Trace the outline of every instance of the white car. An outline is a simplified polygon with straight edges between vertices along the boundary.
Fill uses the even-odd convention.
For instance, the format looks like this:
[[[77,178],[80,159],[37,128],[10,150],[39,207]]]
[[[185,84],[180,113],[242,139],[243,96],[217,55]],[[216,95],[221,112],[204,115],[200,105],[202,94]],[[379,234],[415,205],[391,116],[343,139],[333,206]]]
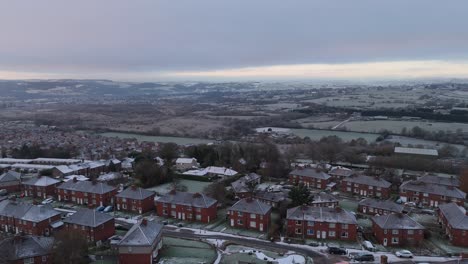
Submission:
[[[400,250],[402,251],[398,251],[394,254],[398,257],[403,258],[413,258],[413,254],[408,250]]]
[[[54,201],[53,198],[48,198],[42,201],[43,206],[44,205],[52,203]]]

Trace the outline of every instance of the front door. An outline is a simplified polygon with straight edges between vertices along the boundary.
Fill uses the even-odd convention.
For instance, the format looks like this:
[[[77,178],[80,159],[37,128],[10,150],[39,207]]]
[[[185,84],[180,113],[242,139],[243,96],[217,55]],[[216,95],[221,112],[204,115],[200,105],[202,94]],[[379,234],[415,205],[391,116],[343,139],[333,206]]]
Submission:
[[[322,231],[322,236],[321,234],[322,238],[322,239],[326,239],[326,231]]]
[[[263,224],[261,222],[259,226],[260,231],[263,231]]]
[[[231,226],[234,226],[234,219],[231,219]]]
[[[317,238],[320,239],[321,237],[321,232],[319,231],[317,231]]]
[[[363,213],[366,213],[367,209],[366,207],[363,207]]]
[[[384,238],[383,242],[383,246],[387,246],[387,238]]]

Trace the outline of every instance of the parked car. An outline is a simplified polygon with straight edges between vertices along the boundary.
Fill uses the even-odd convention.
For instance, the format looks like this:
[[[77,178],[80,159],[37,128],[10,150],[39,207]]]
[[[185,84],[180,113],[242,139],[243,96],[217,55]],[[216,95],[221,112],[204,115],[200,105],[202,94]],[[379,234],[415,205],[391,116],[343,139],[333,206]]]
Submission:
[[[312,242],[308,244],[310,245],[308,246],[317,247],[321,245],[317,242]]]
[[[375,259],[373,255],[368,253],[362,252],[359,253],[355,255],[354,254],[353,260],[356,261],[375,261]]]
[[[365,249],[372,252],[376,251],[376,249],[374,245],[369,241],[365,240],[367,241],[363,241],[362,245],[364,248]]]
[[[413,254],[408,250],[400,250],[395,253],[396,256],[402,258],[413,258]]]
[[[105,208],[105,206],[100,206],[96,208],[96,211],[103,211]]]
[[[329,246],[328,248],[328,252],[329,254],[342,255],[346,255],[347,253],[346,249],[340,247],[334,246]]]
[[[112,212],[113,210],[113,206],[108,206],[104,208],[103,212]]]
[[[119,244],[123,237],[118,235],[115,235],[109,238],[109,240],[111,245],[115,245]]]
[[[8,191],[5,189],[0,189],[0,196],[4,196],[8,195]]]
[[[44,200],[40,203],[44,205],[52,203],[54,200],[53,198],[48,198]]]

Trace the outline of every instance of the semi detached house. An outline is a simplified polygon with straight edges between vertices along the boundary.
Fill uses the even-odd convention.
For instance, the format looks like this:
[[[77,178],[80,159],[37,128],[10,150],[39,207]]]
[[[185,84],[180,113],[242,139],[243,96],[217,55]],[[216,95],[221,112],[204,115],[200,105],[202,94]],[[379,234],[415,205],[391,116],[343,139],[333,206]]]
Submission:
[[[114,203],[114,197],[117,192],[117,188],[111,186],[106,183],[100,183],[88,181],[77,181],[75,177],[74,179],[64,183],[57,187],[58,197],[58,201],[72,202],[76,204],[83,205],[87,205],[91,207],[96,206],[101,206],[110,205]]]
[[[203,194],[197,193],[181,192],[173,190],[168,193],[156,199],[156,207],[157,215],[159,216],[175,218],[182,220],[193,221],[198,221],[208,223],[216,219],[217,215],[217,200],[209,197]]]
[[[287,233],[289,237],[293,237],[305,239],[307,238],[328,239],[344,240],[355,241],[357,236],[357,222],[355,216],[349,212],[340,208],[330,208],[306,206],[299,206],[287,210]]]

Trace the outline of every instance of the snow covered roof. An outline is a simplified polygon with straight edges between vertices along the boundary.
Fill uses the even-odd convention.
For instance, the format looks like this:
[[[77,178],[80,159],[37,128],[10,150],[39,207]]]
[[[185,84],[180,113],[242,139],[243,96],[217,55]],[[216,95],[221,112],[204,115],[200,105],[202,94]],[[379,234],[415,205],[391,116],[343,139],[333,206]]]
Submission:
[[[309,206],[299,206],[287,210],[287,220],[299,220],[319,222],[333,223],[352,224],[357,224],[355,216],[349,212],[340,208],[313,207]]]
[[[18,181],[20,180],[21,174],[17,172],[13,171],[9,171],[1,175],[0,176],[0,182],[5,182]]]
[[[259,214],[264,215],[268,213],[271,209],[272,208],[271,206],[260,201],[256,199],[246,198],[244,198],[235,203],[235,204],[227,210],[232,211],[236,211],[248,213]]]
[[[176,160],[176,164],[191,164],[193,162],[197,163],[196,162],[198,161],[194,158],[177,158]]]
[[[466,215],[466,209],[454,203],[446,203],[448,204],[443,204],[439,205],[439,208],[442,215],[444,215],[445,219],[448,221],[451,228],[456,229],[468,230],[468,215]]]
[[[216,200],[205,195],[206,194],[197,193],[181,192],[172,190],[168,193],[163,195],[155,200],[158,202],[190,206],[204,208],[208,208],[217,203],[217,200]]]
[[[307,177],[326,180],[330,178],[331,176],[322,171],[315,169],[305,168],[303,169],[296,169],[290,172],[290,175],[293,175]]]
[[[372,219],[373,222],[381,228],[384,229],[424,229],[424,227],[416,221],[407,215],[405,214],[398,213],[394,213],[392,214],[380,216],[374,216]]]
[[[112,186],[105,183],[100,182],[96,183],[89,181],[76,181],[71,180],[64,183],[63,183],[56,188],[58,189],[62,189],[66,190],[83,192],[87,193],[91,193],[102,194],[110,192],[116,190],[116,188]]]
[[[144,219],[135,224],[125,235],[120,242],[118,246],[149,246],[154,245],[157,239],[161,237],[160,235],[163,227],[164,226],[153,221],[148,221]]]
[[[48,255],[52,250],[54,242],[54,237],[33,236],[29,236],[14,237],[10,237],[0,241],[0,253],[3,259],[9,261],[13,261]]]
[[[65,182],[75,179],[78,181],[88,181],[89,179],[89,178],[83,175],[68,175],[70,176],[65,176],[63,180]]]
[[[152,191],[147,190],[139,187],[134,187],[132,186],[127,188],[115,196],[117,197],[131,199],[139,200],[143,200],[156,194]]]
[[[102,212],[98,212],[95,210],[84,208],[80,208],[77,212],[63,220],[64,223],[75,224],[83,226],[96,227],[114,219],[111,215]]]
[[[211,166],[206,168],[197,170],[190,170],[183,173],[183,174],[187,175],[200,176],[204,176],[208,174],[212,174],[226,176],[233,176],[237,174],[238,172],[231,169],[230,169],[223,167],[222,167]]]
[[[408,154],[417,155],[436,156],[437,158],[438,154],[438,151],[434,149],[429,149],[415,148],[399,147],[395,147],[395,148],[394,152],[400,154]]]
[[[25,185],[42,186],[48,186],[56,184],[60,182],[59,180],[54,179],[47,176],[42,176],[38,177],[32,178],[22,183]]]

